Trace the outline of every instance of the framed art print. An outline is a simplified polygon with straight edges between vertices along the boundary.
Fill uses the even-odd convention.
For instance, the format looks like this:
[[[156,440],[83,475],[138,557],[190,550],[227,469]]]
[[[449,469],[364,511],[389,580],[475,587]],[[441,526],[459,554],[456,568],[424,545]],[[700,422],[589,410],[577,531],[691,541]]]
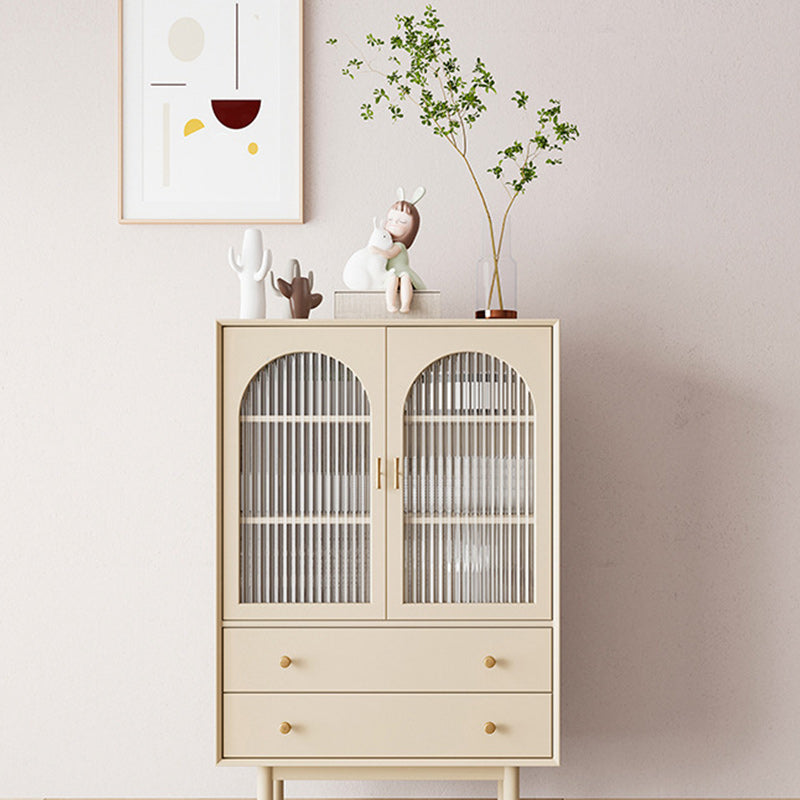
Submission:
[[[302,223],[302,0],[119,0],[120,40],[120,222],[132,223],[161,222]]]

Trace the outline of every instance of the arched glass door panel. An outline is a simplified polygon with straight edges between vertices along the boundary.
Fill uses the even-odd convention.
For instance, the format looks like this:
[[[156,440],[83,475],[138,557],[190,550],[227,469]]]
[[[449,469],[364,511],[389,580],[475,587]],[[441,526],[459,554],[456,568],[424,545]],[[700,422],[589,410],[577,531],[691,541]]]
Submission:
[[[535,416],[533,396],[524,379],[504,360],[482,352],[456,352],[435,361],[419,374],[407,394],[404,410],[403,520],[404,602],[414,604],[527,604],[536,602]]]
[[[339,360],[318,352],[295,352],[272,360],[257,372],[244,391],[239,410],[240,445],[239,458],[239,602],[245,604],[370,603],[370,536],[371,496],[369,476],[370,450],[370,409],[368,396],[355,373]]]

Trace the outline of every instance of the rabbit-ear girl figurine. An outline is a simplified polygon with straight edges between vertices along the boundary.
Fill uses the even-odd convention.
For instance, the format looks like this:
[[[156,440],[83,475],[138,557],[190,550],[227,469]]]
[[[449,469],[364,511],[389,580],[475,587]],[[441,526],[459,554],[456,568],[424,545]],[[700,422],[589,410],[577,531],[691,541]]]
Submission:
[[[410,268],[407,250],[412,244],[419,229],[420,219],[416,205],[425,193],[424,187],[417,187],[410,200],[406,200],[402,187],[397,190],[397,200],[388,211],[384,228],[391,236],[393,244],[387,250],[372,246],[371,251],[387,259],[386,269],[387,273],[385,288],[387,309],[390,312],[408,313],[412,302],[414,289],[425,289],[425,285],[419,276]]]

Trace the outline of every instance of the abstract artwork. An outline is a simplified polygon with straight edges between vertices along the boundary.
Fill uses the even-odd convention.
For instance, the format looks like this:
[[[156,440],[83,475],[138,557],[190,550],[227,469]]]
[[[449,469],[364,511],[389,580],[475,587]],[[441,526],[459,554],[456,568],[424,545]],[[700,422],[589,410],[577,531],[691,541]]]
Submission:
[[[302,0],[120,0],[120,222],[302,222]]]

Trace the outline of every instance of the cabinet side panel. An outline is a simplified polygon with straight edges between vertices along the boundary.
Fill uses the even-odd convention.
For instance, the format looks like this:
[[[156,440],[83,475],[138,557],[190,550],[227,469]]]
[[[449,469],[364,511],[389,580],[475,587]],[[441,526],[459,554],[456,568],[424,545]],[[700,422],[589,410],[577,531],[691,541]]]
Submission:
[[[560,763],[560,711],[561,707],[560,630],[561,606],[560,589],[561,585],[560,490],[560,322],[554,321],[552,329],[552,455],[552,550],[553,600],[553,755],[554,763]]]
[[[216,758],[218,763],[222,758],[222,716],[223,712],[222,687],[223,682],[222,625],[223,611],[222,588],[223,482],[223,334],[224,326],[217,322],[216,327],[216,544],[216,599],[215,603],[216,619],[216,701],[215,705],[216,723]]]

